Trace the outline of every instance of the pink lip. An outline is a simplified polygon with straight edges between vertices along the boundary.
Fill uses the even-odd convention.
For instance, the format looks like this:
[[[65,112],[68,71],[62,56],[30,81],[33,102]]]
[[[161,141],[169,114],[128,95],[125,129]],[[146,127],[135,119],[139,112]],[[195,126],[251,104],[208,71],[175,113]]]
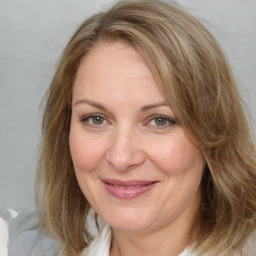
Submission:
[[[124,181],[113,179],[103,179],[102,181],[106,189],[109,193],[117,198],[122,199],[132,199],[137,197],[145,193],[151,189],[157,182],[158,181],[150,181],[134,180]]]

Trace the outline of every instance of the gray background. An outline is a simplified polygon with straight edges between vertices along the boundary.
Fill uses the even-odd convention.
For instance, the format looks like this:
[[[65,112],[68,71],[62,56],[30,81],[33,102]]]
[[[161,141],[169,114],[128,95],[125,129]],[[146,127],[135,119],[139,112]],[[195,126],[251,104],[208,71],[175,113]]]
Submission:
[[[77,0],[73,1],[63,0],[0,0],[0,205],[13,208],[17,210],[33,207],[33,188],[37,159],[37,152],[39,143],[42,112],[39,107],[45,92],[52,78],[57,60],[71,35],[79,24],[87,17],[96,11],[109,7],[113,1],[107,0]],[[177,2],[187,10],[202,20],[219,41],[229,59],[241,92],[250,110],[252,124],[256,116],[256,104],[254,100],[256,95],[255,87],[256,75],[256,0],[178,0]]]

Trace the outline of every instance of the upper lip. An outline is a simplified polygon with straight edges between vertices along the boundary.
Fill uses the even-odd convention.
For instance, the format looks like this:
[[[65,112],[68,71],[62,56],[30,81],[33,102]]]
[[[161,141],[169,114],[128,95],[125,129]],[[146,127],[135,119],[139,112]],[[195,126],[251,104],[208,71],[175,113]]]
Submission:
[[[114,179],[102,179],[102,181],[111,185],[124,186],[124,187],[135,186],[143,186],[150,185],[157,182],[156,180],[152,181],[144,180],[129,180],[125,181]]]

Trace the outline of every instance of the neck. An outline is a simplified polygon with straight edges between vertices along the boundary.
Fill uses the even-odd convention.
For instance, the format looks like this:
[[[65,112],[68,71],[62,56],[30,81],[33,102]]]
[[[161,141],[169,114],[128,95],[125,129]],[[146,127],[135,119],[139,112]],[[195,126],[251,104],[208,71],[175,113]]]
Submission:
[[[159,234],[155,235],[148,236],[134,235],[128,236],[130,235],[121,236],[119,233],[117,236],[113,234],[113,239],[110,254],[112,256],[138,256],[145,255],[150,256],[161,255],[176,256],[180,254],[185,248],[187,244],[187,236],[182,238],[176,234],[167,240],[165,235],[161,240]]]
[[[193,223],[194,219],[192,217],[188,222],[188,219],[180,218],[179,220],[149,232],[127,232],[113,229],[112,245],[110,251],[110,256],[139,256],[143,255],[152,256],[159,255],[172,256],[176,256],[180,254],[186,247],[189,244],[188,241],[192,242],[196,240],[190,240],[191,231],[191,227]]]

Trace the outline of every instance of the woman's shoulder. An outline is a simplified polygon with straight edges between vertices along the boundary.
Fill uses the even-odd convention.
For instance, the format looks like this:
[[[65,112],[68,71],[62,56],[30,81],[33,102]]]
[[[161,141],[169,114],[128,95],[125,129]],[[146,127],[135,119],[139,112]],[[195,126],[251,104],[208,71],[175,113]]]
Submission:
[[[0,208],[0,217],[5,228],[4,234],[1,234],[6,242],[3,246],[2,253],[1,255],[15,256],[19,255],[34,256],[55,256],[59,255],[58,250],[58,243],[50,235],[46,233],[42,235],[39,228],[39,223],[37,215],[34,209],[18,212],[8,209]]]

